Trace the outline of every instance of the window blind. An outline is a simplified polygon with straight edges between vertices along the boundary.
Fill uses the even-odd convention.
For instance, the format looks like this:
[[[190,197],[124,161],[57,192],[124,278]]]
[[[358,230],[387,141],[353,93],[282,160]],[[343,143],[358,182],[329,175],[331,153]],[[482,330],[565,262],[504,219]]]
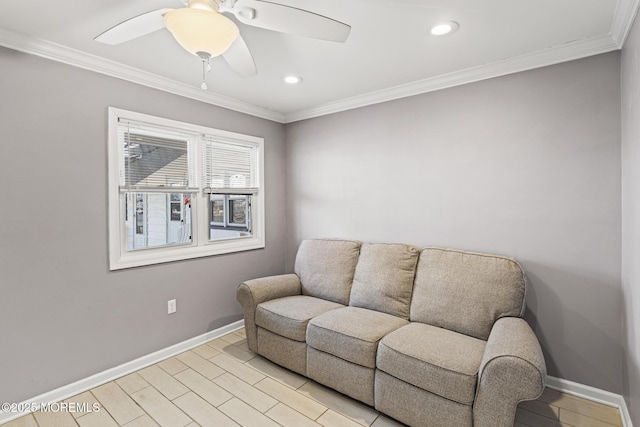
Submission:
[[[195,163],[193,146],[196,135],[162,128],[158,126],[137,122],[121,120],[118,125],[118,142],[120,150],[120,186],[122,191],[143,191],[148,192],[159,191],[192,190],[195,185]]]
[[[258,182],[257,177],[257,149],[254,145],[220,140],[204,137],[205,151],[203,173],[203,180],[205,188],[205,193],[230,194],[253,194],[257,193]]]

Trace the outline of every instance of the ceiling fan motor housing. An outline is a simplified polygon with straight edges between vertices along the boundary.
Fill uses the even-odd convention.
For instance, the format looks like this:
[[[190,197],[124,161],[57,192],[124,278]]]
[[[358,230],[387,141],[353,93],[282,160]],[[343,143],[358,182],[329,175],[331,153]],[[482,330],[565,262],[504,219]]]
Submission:
[[[216,0],[187,0],[186,2],[189,8],[204,10],[213,11],[218,11],[219,9],[220,1]]]

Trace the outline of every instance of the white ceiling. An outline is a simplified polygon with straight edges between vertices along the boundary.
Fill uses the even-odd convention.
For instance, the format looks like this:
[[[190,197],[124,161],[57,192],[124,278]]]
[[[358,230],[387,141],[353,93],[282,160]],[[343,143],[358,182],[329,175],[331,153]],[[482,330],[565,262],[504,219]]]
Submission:
[[[284,34],[239,24],[240,30],[255,59],[259,75],[241,78],[219,57],[212,61],[213,68],[207,77],[208,91],[200,90],[201,60],[183,50],[165,29],[115,47],[94,42],[93,37],[117,23],[139,14],[163,7],[182,8],[180,0],[3,0],[0,5],[0,45],[39,55],[277,121],[288,122],[482,79],[619,49],[633,20],[640,0],[333,0],[270,0],[328,16],[353,26],[346,43],[328,42]],[[439,38],[429,35],[431,25],[444,20],[455,20],[460,26],[456,33]],[[297,86],[284,85],[281,78],[290,72],[302,76],[305,82]]]

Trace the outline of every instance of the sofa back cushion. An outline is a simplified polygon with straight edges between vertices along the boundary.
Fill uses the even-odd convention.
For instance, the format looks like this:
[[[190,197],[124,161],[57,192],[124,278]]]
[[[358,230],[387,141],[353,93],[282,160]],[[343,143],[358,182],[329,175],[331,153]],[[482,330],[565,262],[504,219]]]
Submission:
[[[438,248],[428,248],[423,250],[418,264],[410,312],[410,320],[448,329],[480,339],[487,340],[494,322],[502,317],[522,317],[525,306],[525,276],[519,264],[510,258],[493,255]]]
[[[405,319],[409,319],[409,310],[416,268],[420,252],[419,248],[413,246],[401,244],[380,244],[366,243],[362,245],[351,292],[350,306],[366,308],[394,315]]]
[[[298,250],[294,268],[295,272],[300,278],[303,295],[313,296],[338,303],[348,305],[355,269],[359,254],[361,243],[357,241],[322,239],[310,239],[302,242]]]

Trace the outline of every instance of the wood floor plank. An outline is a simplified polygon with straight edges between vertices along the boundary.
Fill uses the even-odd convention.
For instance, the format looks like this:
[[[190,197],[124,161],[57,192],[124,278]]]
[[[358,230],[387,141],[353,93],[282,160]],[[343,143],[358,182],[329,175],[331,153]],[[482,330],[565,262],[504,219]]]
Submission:
[[[191,369],[188,369],[175,375],[175,378],[181,382],[187,387],[211,404],[216,407],[225,402],[234,396],[218,385]]]
[[[71,411],[71,415],[75,418],[78,418],[97,409],[98,411],[102,408],[99,403],[90,391],[82,393],[65,400],[64,403],[75,404],[77,410]]]
[[[284,427],[319,427],[320,425],[286,405],[282,403],[279,403],[264,414]]]
[[[406,427],[405,425],[396,420],[381,414],[374,422],[371,426],[372,427]],[[519,426],[515,426],[513,427],[517,427]]]
[[[149,384],[136,372],[120,378],[116,380],[116,383],[128,394],[138,391],[149,386]]]
[[[560,421],[551,419],[535,413],[519,408],[516,412],[515,420],[521,423],[531,427],[566,427],[566,424],[562,424]]]
[[[328,408],[314,400],[301,394],[294,390],[270,378],[266,378],[256,384],[255,387],[307,417],[313,420],[317,420]]]
[[[158,366],[164,370],[171,375],[174,375],[188,368],[188,366],[183,363],[175,357],[173,357],[164,360],[156,364]]]
[[[123,427],[158,427],[158,424],[147,414],[144,415],[124,425]]]
[[[231,333],[231,334],[224,335],[219,338],[232,344],[240,342],[245,338],[239,336],[235,334]]]
[[[367,426],[371,425],[378,415],[378,412],[368,406],[347,397],[335,391],[320,385],[313,381],[309,381],[302,386],[297,390],[302,394],[313,399],[336,412],[345,416],[353,420],[362,425]]]
[[[280,382],[293,389],[297,389],[307,382],[307,378],[279,366],[274,363],[259,356],[252,359],[245,363],[254,369]]]
[[[320,425],[327,427],[360,427],[362,424],[357,423],[351,419],[331,410],[327,410],[317,421]]]
[[[121,425],[131,421],[145,414],[138,405],[114,382],[110,382],[96,388],[92,389],[92,393],[106,410],[110,413],[117,423]]]
[[[76,420],[81,427],[119,427],[119,424],[111,417],[107,411],[100,411],[98,412],[93,412],[82,416]]]
[[[611,407],[594,402],[587,402],[587,403],[571,405],[567,404],[560,409],[562,413],[562,409],[577,413],[584,416],[618,427],[623,427],[620,411],[616,408]],[[569,407],[573,406],[573,410]]]
[[[214,356],[218,355],[221,352],[206,344],[203,344],[199,346],[192,349],[192,351],[204,358],[209,359]]]
[[[545,417],[550,418],[554,420],[558,420],[559,414],[559,408],[548,403],[543,402],[536,400],[530,401],[521,402],[518,407]]]
[[[40,427],[77,427],[78,425],[75,420],[69,412],[63,412],[37,411],[32,414]]]
[[[586,416],[612,425],[618,427],[622,427],[622,422],[620,412],[617,408],[612,407],[584,399],[554,390],[546,388],[539,401],[547,403],[553,406]]]
[[[241,340],[234,343],[235,346],[239,346],[245,344],[247,342],[246,338],[247,337],[241,339]]]
[[[212,340],[207,342],[206,345],[209,346],[215,350],[219,352],[223,352],[225,348],[235,345],[219,338],[218,339]]]
[[[209,403],[194,393],[190,392],[174,400],[173,403],[181,409],[196,422],[202,427],[239,427],[238,424],[224,414]]]
[[[239,343],[234,344],[234,346],[244,351],[255,355],[249,348],[249,347],[246,341],[245,342]]]
[[[277,427],[281,427],[275,422],[263,414],[246,403],[237,398],[233,398],[219,407],[220,410],[239,424],[243,426]]]
[[[580,427],[614,427],[613,425],[585,415],[580,414],[561,408],[560,411],[560,421],[569,425]]]
[[[278,403],[276,400],[265,393],[248,384],[229,373],[225,373],[225,374],[212,380],[217,384],[238,398],[251,406],[261,412],[265,412]]]
[[[193,421],[190,418],[157,390],[151,386],[136,392],[130,396],[161,426],[165,427],[182,427],[187,425]]]
[[[38,427],[37,423],[34,418],[33,414],[30,414],[26,415],[11,421],[5,424],[3,424],[3,427]]]
[[[191,351],[186,352],[176,356],[178,360],[207,378],[212,379],[217,377],[225,373],[225,371],[216,365],[212,363],[208,360]]]
[[[156,365],[152,365],[139,371],[139,375],[152,386],[158,390],[170,400],[172,400],[186,393],[190,390],[165,371]]]
[[[542,394],[538,399],[540,401],[546,402],[547,403],[551,403],[555,400],[561,397],[561,393],[559,391],[546,387],[548,388],[545,388]]]
[[[242,362],[248,361],[256,357],[256,354],[250,351],[247,346],[245,349],[245,343],[239,344],[231,344],[225,341],[218,339],[219,340],[214,340],[207,343],[208,346],[213,348],[217,352],[226,354],[227,355]]]
[[[253,369],[249,366],[224,354],[218,354],[210,359],[210,361],[226,371],[252,385],[260,381],[265,378],[265,375]]]

